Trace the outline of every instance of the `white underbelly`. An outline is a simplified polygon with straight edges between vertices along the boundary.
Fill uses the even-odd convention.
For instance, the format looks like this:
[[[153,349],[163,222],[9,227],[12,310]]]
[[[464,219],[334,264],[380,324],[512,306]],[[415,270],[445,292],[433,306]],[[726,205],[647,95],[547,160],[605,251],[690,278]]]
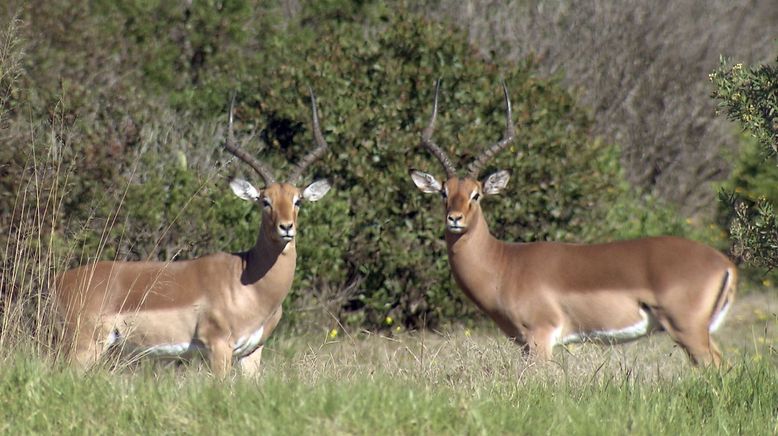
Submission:
[[[590,341],[594,342],[617,343],[630,341],[647,335],[655,331],[660,330],[660,325],[656,319],[649,313],[642,309],[639,309],[641,320],[635,324],[623,328],[613,329],[595,330],[584,332],[573,332],[563,336],[561,326],[556,331],[553,340],[553,345],[560,344],[565,344],[586,342]]]
[[[240,338],[236,341],[233,347],[233,357],[239,359],[247,356],[254,352],[258,347],[262,345],[262,339],[264,332],[264,326],[262,326],[254,332]]]
[[[187,359],[202,356],[205,351],[204,345],[198,342],[193,341],[191,342],[155,345],[148,347],[127,347],[132,348],[131,353],[140,357],[150,357],[158,359]]]
[[[169,343],[153,345],[145,345],[133,344],[131,339],[122,338],[118,331],[114,330],[107,339],[107,346],[111,348],[118,348],[122,353],[139,357],[150,357],[158,359],[186,359],[203,356],[207,350],[205,346],[202,342],[195,340],[177,343]],[[249,355],[262,345],[262,339],[264,332],[264,325],[257,330],[239,338],[233,344],[233,359],[240,359]]]

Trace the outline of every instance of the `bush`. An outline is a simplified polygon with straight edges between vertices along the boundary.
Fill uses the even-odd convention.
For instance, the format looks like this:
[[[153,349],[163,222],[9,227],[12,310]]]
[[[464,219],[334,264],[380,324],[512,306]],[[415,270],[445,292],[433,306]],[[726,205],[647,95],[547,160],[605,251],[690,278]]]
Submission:
[[[774,157],[778,149],[778,65],[767,65],[748,67],[741,64],[730,65],[722,59],[720,68],[711,74],[710,78],[715,87],[713,97],[719,100],[719,107],[726,112],[729,118],[737,122],[759,144],[760,150],[748,149],[742,156],[730,182],[720,196],[729,209],[728,217],[732,219],[730,227],[736,253],[752,266],[768,270],[778,268],[778,218],[774,209],[778,196],[775,183],[778,179],[778,168]]]

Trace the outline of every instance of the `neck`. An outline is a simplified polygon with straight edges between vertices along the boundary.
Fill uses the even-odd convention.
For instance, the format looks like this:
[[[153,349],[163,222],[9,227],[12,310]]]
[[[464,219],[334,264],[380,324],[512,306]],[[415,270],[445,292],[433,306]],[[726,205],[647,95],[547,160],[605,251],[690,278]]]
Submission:
[[[496,298],[497,288],[493,286],[488,286],[487,283],[495,283],[495,279],[500,280],[497,276],[502,250],[502,243],[491,235],[482,213],[479,209],[475,214],[465,233],[457,234],[446,232],[446,238],[449,262],[455,279],[457,283],[467,296],[483,309],[488,311],[493,305]]]
[[[296,249],[294,240],[288,242],[271,237],[273,229],[267,229],[263,222],[255,244],[246,254],[246,265],[241,280],[244,285],[255,284],[264,279],[287,281],[291,282],[296,264]]]

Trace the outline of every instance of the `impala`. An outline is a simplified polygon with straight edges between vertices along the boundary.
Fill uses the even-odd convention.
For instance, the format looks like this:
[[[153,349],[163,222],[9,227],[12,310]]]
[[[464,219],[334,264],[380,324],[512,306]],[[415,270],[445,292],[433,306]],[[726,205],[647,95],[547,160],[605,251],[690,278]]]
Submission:
[[[507,88],[503,82],[506,111],[506,132],[501,140],[487,148],[469,165],[466,177],[459,176],[449,156],[431,140],[437,114],[440,82],[437,82],[431,120],[422,134],[422,145],[445,167],[446,181],[440,181],[430,174],[411,169],[410,176],[421,192],[440,194],[444,201],[448,259],[456,283],[479,308],[491,317],[503,332],[522,346],[531,358],[550,360],[555,345],[592,340],[610,343],[625,342],[663,329],[685,350],[693,364],[720,364],[720,353],[710,335],[720,324],[734,300],[737,274],[735,266],[721,253],[703,244],[676,237],[655,237],[591,245],[548,242],[526,243],[508,243],[498,240],[490,234],[480,203],[483,196],[499,194],[508,184],[509,172],[501,170],[478,182],[478,175],[483,165],[514,139],[510,101]]]
[[[320,129],[315,95],[311,89],[312,124],[315,148],[298,163],[285,182],[277,182],[269,168],[238,147],[233,134],[233,109],[231,105],[225,149],[249,165],[263,179],[265,186],[260,192],[246,180],[234,179],[230,185],[235,194],[245,200],[257,202],[262,209],[262,217],[256,244],[248,251],[237,253],[215,253],[191,260],[171,262],[99,262],[70,270],[59,276],[55,284],[55,306],[60,316],[69,359],[85,369],[91,366],[109,349],[118,350],[122,356],[149,356],[162,359],[188,359],[199,356],[207,359],[214,375],[225,376],[236,361],[247,375],[256,374],[259,368],[263,344],[279,322],[282,314],[281,304],[291,288],[296,262],[296,241],[298,212],[303,201],[318,201],[331,187],[326,180],[316,181],[301,191],[296,186],[308,166],[323,155],[327,147]]]

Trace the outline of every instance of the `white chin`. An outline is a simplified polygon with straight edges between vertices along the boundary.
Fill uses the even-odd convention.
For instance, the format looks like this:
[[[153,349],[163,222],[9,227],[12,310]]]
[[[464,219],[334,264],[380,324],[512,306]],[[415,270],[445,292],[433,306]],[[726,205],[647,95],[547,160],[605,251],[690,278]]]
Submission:
[[[464,232],[466,228],[462,227],[448,227],[447,230],[451,233],[456,234],[460,234]]]

